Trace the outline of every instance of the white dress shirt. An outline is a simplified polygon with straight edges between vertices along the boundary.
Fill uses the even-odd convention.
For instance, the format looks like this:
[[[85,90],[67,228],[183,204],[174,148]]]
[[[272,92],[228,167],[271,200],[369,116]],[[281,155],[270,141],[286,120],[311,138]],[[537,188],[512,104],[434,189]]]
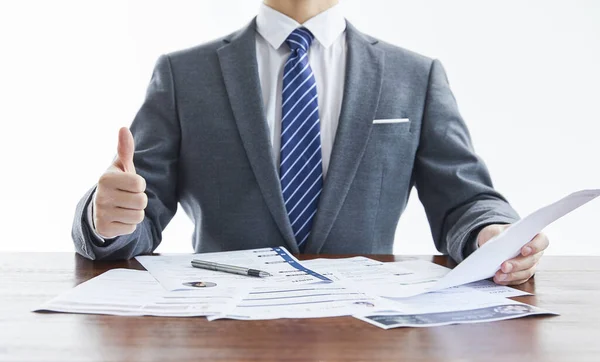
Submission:
[[[258,70],[267,123],[269,128],[273,157],[278,170],[279,168],[283,68],[290,54],[290,50],[285,41],[292,31],[299,27],[306,27],[315,37],[308,52],[309,60],[316,82],[318,109],[320,120],[323,174],[325,178],[327,172],[340,114],[345,77],[347,47],[345,33],[346,24],[340,5],[336,5],[301,24],[262,3],[256,21],[257,28],[256,47]]]
[[[340,114],[345,78],[347,45],[345,35],[346,23],[339,4],[334,6],[301,24],[285,15],[261,3],[256,20],[257,29],[256,40],[256,50],[259,78],[272,148],[274,162],[279,170],[283,68],[290,54],[290,50],[285,41],[292,31],[299,27],[306,27],[315,37],[308,52],[309,60],[316,82],[318,109],[320,119],[322,163],[324,178],[327,172]],[[93,200],[88,207],[87,218],[88,224],[100,241],[104,241],[101,235],[97,234],[93,222]]]

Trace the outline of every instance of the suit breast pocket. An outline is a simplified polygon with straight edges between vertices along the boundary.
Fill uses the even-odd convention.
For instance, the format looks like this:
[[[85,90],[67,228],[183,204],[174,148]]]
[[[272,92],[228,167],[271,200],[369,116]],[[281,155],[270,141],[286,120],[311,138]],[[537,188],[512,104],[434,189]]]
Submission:
[[[411,131],[412,122],[408,121],[395,122],[386,120],[385,122],[375,122],[373,123],[367,150],[367,156],[373,160],[379,160],[385,164],[393,163],[410,156],[414,147],[415,140],[415,136]]]
[[[373,120],[372,134],[376,135],[380,135],[384,136],[387,135],[391,136],[398,135],[398,136],[411,131],[411,122],[406,119],[391,119],[379,120]]]

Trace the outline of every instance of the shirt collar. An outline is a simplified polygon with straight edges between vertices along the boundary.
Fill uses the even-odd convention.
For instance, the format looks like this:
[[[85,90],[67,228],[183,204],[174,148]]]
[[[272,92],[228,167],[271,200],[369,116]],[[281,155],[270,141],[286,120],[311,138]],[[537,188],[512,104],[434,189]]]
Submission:
[[[345,31],[346,23],[340,4],[336,5],[306,21],[303,25],[293,19],[261,3],[256,22],[258,32],[273,48],[278,49],[295,29],[302,26],[308,29],[314,35],[316,40],[324,47],[327,48]]]

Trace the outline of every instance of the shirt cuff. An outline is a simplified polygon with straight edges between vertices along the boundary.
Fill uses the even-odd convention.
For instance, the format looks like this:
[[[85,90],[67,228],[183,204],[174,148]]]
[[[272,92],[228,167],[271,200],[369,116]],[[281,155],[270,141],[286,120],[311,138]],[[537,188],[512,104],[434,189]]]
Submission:
[[[478,249],[477,238],[478,235],[482,228],[478,228],[475,232],[472,232],[464,246],[463,251],[463,258],[466,258],[471,254]]]

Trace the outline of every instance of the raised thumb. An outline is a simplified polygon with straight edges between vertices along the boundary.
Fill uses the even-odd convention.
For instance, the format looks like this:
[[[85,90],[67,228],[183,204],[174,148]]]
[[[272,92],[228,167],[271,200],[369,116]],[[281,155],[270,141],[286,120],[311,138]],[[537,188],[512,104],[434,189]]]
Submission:
[[[136,173],[133,161],[133,157],[135,148],[133,136],[128,128],[122,127],[119,131],[119,135],[117,151],[118,155],[115,165],[123,171],[130,173]]]

